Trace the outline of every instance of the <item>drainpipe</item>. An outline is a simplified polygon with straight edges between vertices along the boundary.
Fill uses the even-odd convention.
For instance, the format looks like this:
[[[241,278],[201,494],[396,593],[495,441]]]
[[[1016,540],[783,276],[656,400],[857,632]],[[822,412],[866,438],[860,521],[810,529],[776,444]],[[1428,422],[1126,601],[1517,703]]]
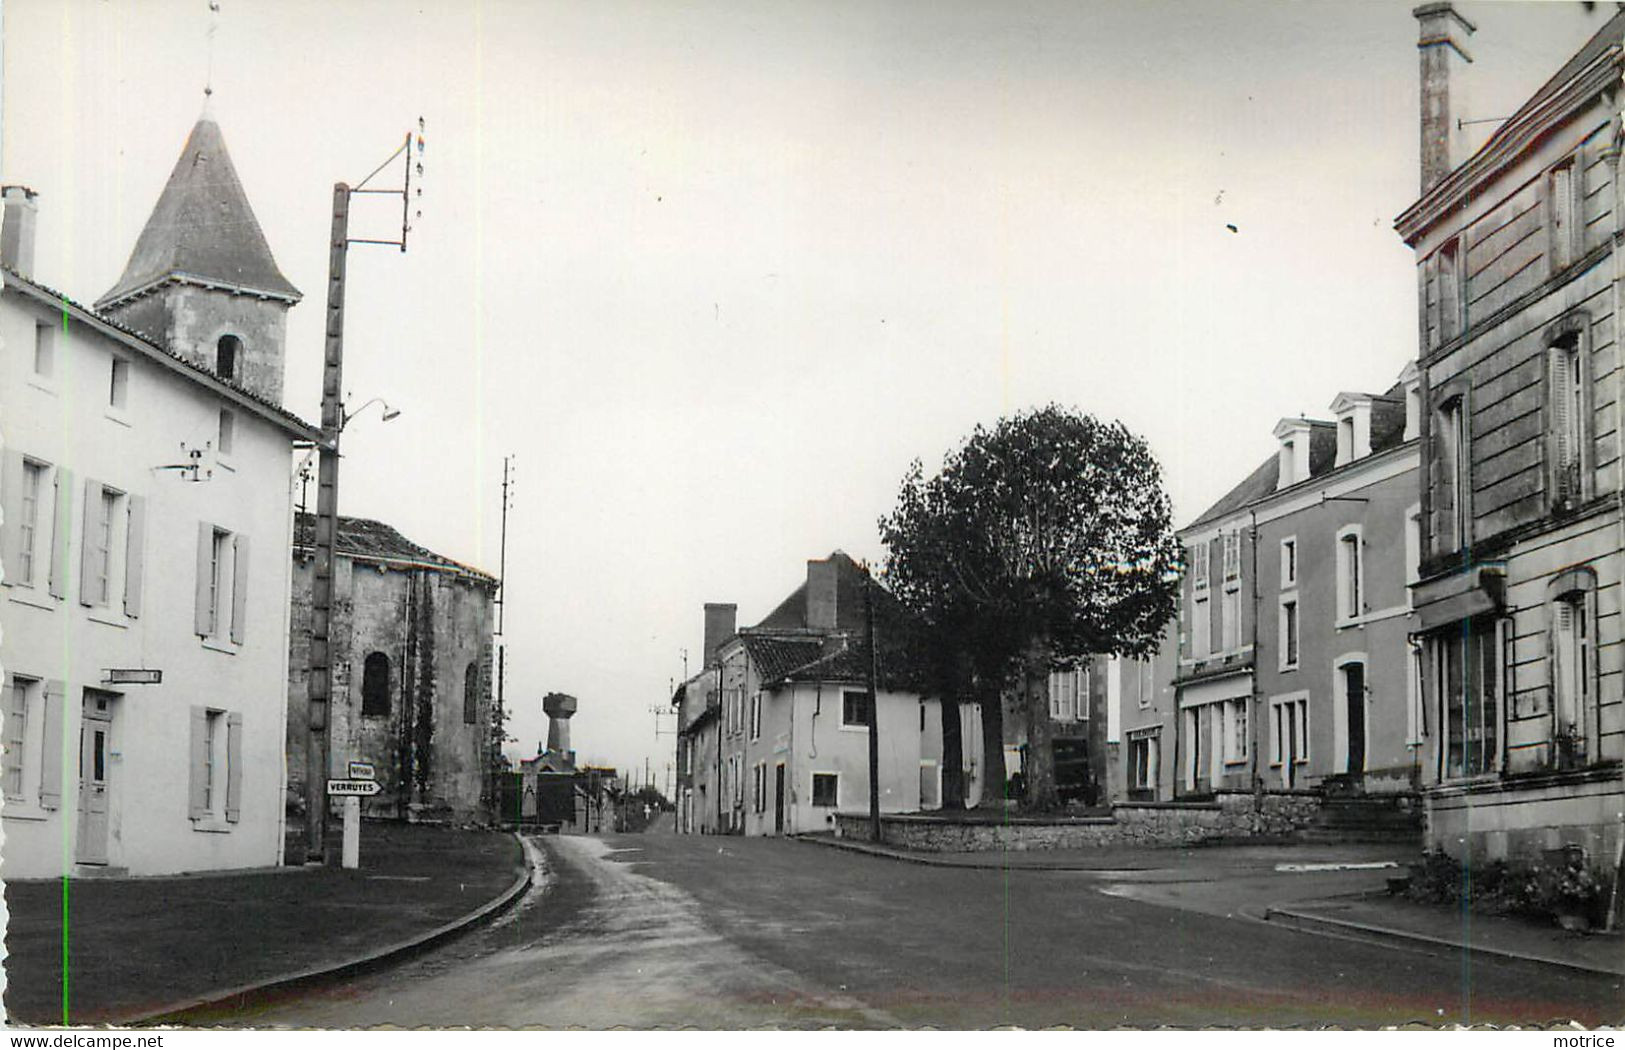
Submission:
[[[1257,710],[1263,697],[1257,687],[1260,669],[1259,648],[1259,622],[1261,611],[1261,600],[1258,573],[1258,531],[1256,519],[1256,508],[1250,508],[1249,543],[1251,547],[1251,589],[1252,609],[1251,638],[1254,686],[1251,692],[1248,726],[1251,776],[1256,812],[1262,809],[1262,784],[1258,771]]]

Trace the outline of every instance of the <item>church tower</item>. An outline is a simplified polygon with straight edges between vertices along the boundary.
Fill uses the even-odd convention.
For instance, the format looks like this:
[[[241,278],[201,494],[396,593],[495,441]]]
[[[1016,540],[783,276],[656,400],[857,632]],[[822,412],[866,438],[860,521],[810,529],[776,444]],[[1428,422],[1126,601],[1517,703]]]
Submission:
[[[138,332],[191,363],[269,402],[282,404],[287,309],[303,297],[280,271],[244,193],[218,125],[207,108],[194,127],[119,280],[95,305],[96,310]]]

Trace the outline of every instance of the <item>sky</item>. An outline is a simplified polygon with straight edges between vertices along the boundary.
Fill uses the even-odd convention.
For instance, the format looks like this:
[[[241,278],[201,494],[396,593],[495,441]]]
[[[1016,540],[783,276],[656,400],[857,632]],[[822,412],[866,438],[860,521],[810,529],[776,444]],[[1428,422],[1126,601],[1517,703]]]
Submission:
[[[1280,417],[1325,415],[1338,391],[1386,391],[1416,350],[1414,260],[1391,223],[1417,196],[1417,28],[1410,2],[655,0],[348,2],[208,0],[4,0],[0,179],[41,193],[37,277],[87,304],[112,287],[212,85],[212,108],[278,264],[307,298],[289,316],[285,406],[309,421],[319,418],[321,333],[332,184],[361,181],[424,118],[423,191],[407,252],[359,245],[350,250],[344,375],[351,406],[381,396],[402,415],[360,414],[345,431],[341,512],[384,520],[438,553],[498,570],[503,456],[514,457],[505,585],[510,755],[531,755],[547,731],[540,698],[555,690],[579,697],[572,738],[580,758],[667,776],[672,683],[700,667],[703,602],[737,602],[741,625],[759,621],[831,550],[881,560],[877,529],[912,459],[931,469],[979,423],[1051,401],[1124,422],[1151,442],[1180,520],[1190,520],[1271,454]],[[1478,28],[1466,77],[1473,119],[1505,118],[1609,17],[1613,4],[1460,2]],[[398,236],[399,205],[382,196],[357,203],[351,236]],[[370,185],[398,186],[395,167]]]

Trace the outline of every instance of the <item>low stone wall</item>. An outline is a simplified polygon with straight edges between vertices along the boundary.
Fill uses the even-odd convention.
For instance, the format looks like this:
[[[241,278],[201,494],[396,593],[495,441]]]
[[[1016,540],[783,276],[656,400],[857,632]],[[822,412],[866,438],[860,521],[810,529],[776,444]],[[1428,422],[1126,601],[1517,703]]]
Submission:
[[[1114,805],[1111,816],[1086,817],[958,816],[947,818],[930,814],[883,814],[881,834],[888,845],[929,852],[961,852],[1075,849],[1108,846],[1172,847],[1193,845],[1212,839],[1241,839],[1285,836],[1311,823],[1320,807],[1319,796],[1305,793],[1274,793],[1220,792],[1212,802],[1125,802]],[[834,818],[838,836],[867,839],[869,835],[869,815],[843,812]]]

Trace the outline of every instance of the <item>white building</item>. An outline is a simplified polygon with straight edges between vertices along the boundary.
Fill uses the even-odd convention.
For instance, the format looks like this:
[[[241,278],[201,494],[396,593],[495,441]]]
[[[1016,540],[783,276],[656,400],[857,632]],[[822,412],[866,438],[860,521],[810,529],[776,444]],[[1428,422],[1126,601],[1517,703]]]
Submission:
[[[300,295],[277,270],[211,117],[197,123],[118,285],[92,311],[39,283],[31,276],[36,202],[31,191],[7,187],[0,253],[0,533],[4,570],[0,596],[0,663],[4,671],[3,878],[116,873],[149,874],[276,865],[283,854],[283,751],[289,615],[292,445],[319,435],[280,407],[284,314]]]

